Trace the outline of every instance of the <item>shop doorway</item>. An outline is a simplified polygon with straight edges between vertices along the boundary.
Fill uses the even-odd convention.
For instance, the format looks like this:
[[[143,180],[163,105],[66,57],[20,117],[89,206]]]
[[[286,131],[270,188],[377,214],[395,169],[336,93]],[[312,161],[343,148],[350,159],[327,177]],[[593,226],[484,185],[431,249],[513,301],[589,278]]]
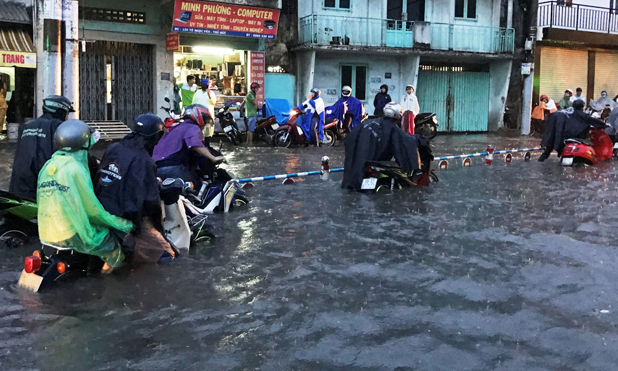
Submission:
[[[489,95],[490,84],[489,65],[458,65],[454,66],[438,65],[421,65],[419,69],[417,95],[422,112],[434,112],[439,122],[439,130],[453,132],[476,132],[488,130]]]
[[[131,127],[134,118],[143,113],[154,111],[154,66],[152,46],[143,44],[98,41],[87,44],[86,51],[80,52],[80,119],[90,121],[120,121]]]

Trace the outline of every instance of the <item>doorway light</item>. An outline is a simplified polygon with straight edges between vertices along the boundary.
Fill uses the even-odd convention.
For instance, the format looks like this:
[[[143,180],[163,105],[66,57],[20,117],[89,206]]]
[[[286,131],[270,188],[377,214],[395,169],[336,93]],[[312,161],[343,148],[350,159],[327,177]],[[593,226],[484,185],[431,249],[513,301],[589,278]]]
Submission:
[[[234,50],[227,48],[218,47],[202,46],[197,46],[192,48],[195,53],[211,54],[218,55],[234,54]]]

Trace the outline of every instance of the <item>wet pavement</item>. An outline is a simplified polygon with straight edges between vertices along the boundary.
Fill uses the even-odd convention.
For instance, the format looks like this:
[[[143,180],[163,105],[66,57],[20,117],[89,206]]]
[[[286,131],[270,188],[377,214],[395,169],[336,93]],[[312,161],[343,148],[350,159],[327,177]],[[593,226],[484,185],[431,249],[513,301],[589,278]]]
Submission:
[[[341,174],[333,174],[327,183],[314,176],[284,187],[279,181],[262,182],[248,192],[251,204],[226,215],[212,216],[219,238],[202,245],[172,264],[141,266],[120,270],[108,277],[91,277],[33,294],[15,287],[25,257],[36,245],[12,249],[0,248],[0,367],[4,370],[381,370],[614,370],[618,368],[618,293],[618,252],[615,238],[618,228],[618,164],[610,162],[588,169],[561,168],[554,156],[544,163],[524,162],[520,153],[507,166],[498,155],[493,166],[484,166],[478,157],[468,169],[451,160],[449,170],[438,172],[441,181],[426,187],[374,195],[353,193],[340,189]],[[317,170],[324,154],[330,155],[332,168],[343,163],[343,146],[328,149],[296,148],[287,150],[262,147],[227,149],[228,166],[239,177]],[[515,136],[461,135],[437,137],[435,141],[435,155],[458,154],[483,151],[489,143],[500,149],[536,146],[539,140]],[[7,189],[12,147],[4,145],[0,147],[0,188]]]

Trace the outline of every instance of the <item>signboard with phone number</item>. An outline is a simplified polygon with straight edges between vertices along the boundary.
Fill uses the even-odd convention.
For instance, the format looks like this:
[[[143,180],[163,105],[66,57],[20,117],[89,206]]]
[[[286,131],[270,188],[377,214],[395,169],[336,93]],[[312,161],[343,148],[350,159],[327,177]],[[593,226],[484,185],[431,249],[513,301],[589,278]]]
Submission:
[[[173,31],[182,32],[228,36],[234,36],[269,39],[275,39],[277,32],[280,10],[231,5],[216,3],[181,0],[176,0],[173,25]]]

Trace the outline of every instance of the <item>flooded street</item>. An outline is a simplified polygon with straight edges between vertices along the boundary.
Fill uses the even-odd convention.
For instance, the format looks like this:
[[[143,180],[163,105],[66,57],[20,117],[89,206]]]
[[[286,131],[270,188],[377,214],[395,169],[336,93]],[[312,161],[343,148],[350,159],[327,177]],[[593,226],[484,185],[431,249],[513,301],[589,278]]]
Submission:
[[[191,253],[170,264],[136,266],[115,271],[111,276],[86,278],[34,294],[15,287],[24,261],[37,244],[16,248],[0,247],[0,367],[4,370],[388,370],[510,370],[614,370],[618,364],[618,241],[618,164],[610,161],[588,169],[561,168],[555,156],[543,163],[537,163],[538,151],[528,163],[519,153],[508,166],[498,154],[492,167],[475,157],[471,168],[463,168],[460,161],[449,161],[448,171],[436,171],[441,180],[426,187],[373,195],[348,192],[340,188],[342,173],[333,173],[326,183],[314,175],[287,186],[278,181],[261,182],[247,192],[251,204],[227,214],[212,215],[218,238],[194,248]],[[343,144],[330,148],[223,148],[230,168],[237,177],[261,176],[319,169],[322,155],[329,155],[332,169],[343,165]],[[485,151],[488,143],[499,149],[537,147],[539,139],[515,136],[477,135],[438,136],[433,143],[435,156]],[[14,146],[4,143],[0,150],[0,188],[7,189]]]

